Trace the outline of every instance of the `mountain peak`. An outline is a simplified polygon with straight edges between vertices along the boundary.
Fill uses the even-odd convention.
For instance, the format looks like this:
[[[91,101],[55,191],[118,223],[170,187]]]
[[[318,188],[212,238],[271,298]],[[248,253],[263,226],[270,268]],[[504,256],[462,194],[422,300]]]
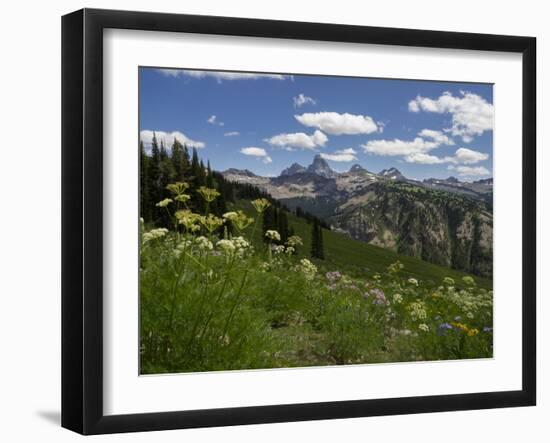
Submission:
[[[280,175],[283,176],[289,176],[300,173],[306,172],[306,168],[303,166],[297,163],[293,163],[291,166],[283,170]]]
[[[392,167],[388,169],[384,169],[378,173],[380,174],[378,175],[394,180],[401,180],[406,178],[402,175],[402,174],[397,168],[393,167]]]
[[[338,174],[332,170],[326,161],[320,154],[316,154],[311,165],[308,165],[307,172],[321,176],[327,178],[333,178]]]
[[[366,171],[366,169],[361,166],[362,165],[355,163],[349,170],[349,172],[359,172]]]
[[[229,175],[227,174],[233,175],[237,175],[251,177],[259,177],[251,171],[247,169],[230,168],[222,172],[225,175]]]
[[[456,178],[457,177],[451,176],[449,178],[443,179],[432,178],[426,179],[423,180],[424,183],[432,184],[449,184],[453,185],[462,183]]]
[[[493,179],[491,176],[490,178],[482,179],[472,182],[474,183],[488,185],[493,185]]]

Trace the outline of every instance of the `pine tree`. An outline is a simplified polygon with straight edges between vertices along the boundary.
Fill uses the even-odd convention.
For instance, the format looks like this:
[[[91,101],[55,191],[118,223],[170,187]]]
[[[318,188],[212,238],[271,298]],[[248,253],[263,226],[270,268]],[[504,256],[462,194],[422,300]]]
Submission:
[[[170,196],[166,187],[168,184],[174,182],[174,171],[172,161],[165,148],[163,140],[161,140],[159,155],[160,162],[159,165],[158,191],[159,195],[159,201]],[[166,209],[158,208],[157,217],[157,222],[159,225],[167,228],[171,226],[171,221]]]
[[[318,245],[317,247],[318,237],[318,225],[315,223],[312,224],[311,239],[311,245],[310,254],[312,258],[316,258],[317,257]]]
[[[150,184],[149,175],[149,164],[150,160],[145,151],[143,141],[140,140],[139,146],[140,150],[140,215],[146,222],[150,222],[152,217],[151,210],[150,192],[149,188]]]
[[[323,234],[323,230],[321,225],[317,219],[318,228],[317,233],[317,243],[318,253],[317,258],[324,260],[325,258],[324,249]]]
[[[312,225],[311,244],[311,249],[310,253],[312,258],[324,259],[324,251],[322,230],[318,218],[314,218]]]
[[[172,166],[174,173],[174,181],[183,181],[184,177],[184,171],[185,167],[183,146],[174,136],[174,141],[171,148],[171,156]]]
[[[165,140],[161,139],[160,150],[159,156],[161,162],[167,159],[168,157],[168,155],[164,145],[164,141]]]
[[[212,170],[210,165],[210,161],[208,161],[206,169],[206,186],[210,188],[214,188],[215,186],[214,178],[212,172]]]
[[[188,174],[189,173],[190,165],[191,162],[188,148],[186,144],[184,144],[183,149],[182,157],[184,174]]]
[[[159,178],[160,180],[160,152],[155,132],[153,136],[151,147],[151,156],[149,160],[148,182],[149,198],[149,202],[151,217],[151,221],[155,222],[159,213],[156,203],[160,201],[162,193],[160,189]]]
[[[262,228],[264,242],[265,241],[267,241],[265,234],[268,230],[274,230],[278,227],[277,226],[275,222],[275,213],[276,209],[272,206],[270,206],[264,210],[263,215],[263,230]]]
[[[287,242],[289,235],[288,218],[285,211],[280,209],[278,219],[278,229],[277,229],[280,235],[281,239],[281,244],[283,244]]]

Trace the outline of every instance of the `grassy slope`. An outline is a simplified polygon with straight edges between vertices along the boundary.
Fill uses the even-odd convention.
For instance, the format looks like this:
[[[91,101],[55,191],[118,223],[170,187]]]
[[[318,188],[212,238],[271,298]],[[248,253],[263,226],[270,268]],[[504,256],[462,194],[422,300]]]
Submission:
[[[446,275],[453,278],[459,283],[460,278],[469,274],[423,261],[413,257],[398,254],[392,251],[349,238],[348,236],[330,231],[323,230],[324,245],[326,260],[315,263],[329,270],[338,270],[358,277],[362,275],[371,275],[377,272],[384,272],[388,265],[398,260],[404,264],[404,274],[418,279],[426,283],[432,282],[438,285]],[[305,220],[289,214],[289,224],[304,241],[304,246],[300,248],[299,255],[309,258],[309,250],[311,242],[311,227]],[[249,202],[241,201],[235,205],[235,209],[241,209],[251,216],[256,215]],[[473,276],[479,286],[488,289],[492,289],[492,280]],[[255,241],[261,242],[261,229],[257,229]]]

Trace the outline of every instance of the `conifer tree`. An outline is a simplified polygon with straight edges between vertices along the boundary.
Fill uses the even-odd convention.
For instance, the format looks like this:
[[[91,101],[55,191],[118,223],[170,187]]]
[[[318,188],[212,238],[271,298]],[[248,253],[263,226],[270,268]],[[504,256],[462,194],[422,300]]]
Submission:
[[[174,141],[171,148],[171,156],[172,166],[174,173],[174,181],[183,181],[184,177],[184,171],[185,167],[183,146],[174,136]]]
[[[281,244],[283,244],[287,242],[289,235],[288,219],[285,211],[281,209],[280,211],[279,209],[278,222],[278,229],[277,229],[280,235],[281,239]]]
[[[145,151],[144,145],[141,139],[139,144],[140,152],[140,214],[146,222],[150,222],[152,217],[151,210],[150,192],[149,188],[150,184],[149,175],[149,162],[150,160]]]
[[[312,223],[311,246],[311,258],[324,259],[324,251],[322,229],[319,221],[316,217]]]
[[[153,133],[153,137],[151,145],[151,156],[149,160],[148,177],[149,202],[151,217],[151,221],[155,222],[159,213],[158,208],[154,205],[161,200],[161,194],[159,181],[160,177],[160,152],[158,143],[155,132]]]
[[[321,225],[317,219],[318,228],[317,233],[317,243],[318,253],[317,258],[324,260],[325,258],[324,249],[323,234],[323,230]]]
[[[174,182],[174,170],[172,161],[167,152],[163,140],[161,140],[159,155],[160,162],[159,165],[158,190],[159,198],[155,204],[162,199],[169,197],[169,193],[166,187],[168,184]],[[171,222],[168,213],[165,209],[158,208],[157,215],[157,222],[159,225],[167,228],[171,226]]]
[[[272,205],[270,206],[264,210],[263,215],[263,230],[262,228],[264,242],[265,241],[267,241],[265,234],[268,230],[275,230],[277,229],[277,225],[275,221],[275,218],[276,210]]]

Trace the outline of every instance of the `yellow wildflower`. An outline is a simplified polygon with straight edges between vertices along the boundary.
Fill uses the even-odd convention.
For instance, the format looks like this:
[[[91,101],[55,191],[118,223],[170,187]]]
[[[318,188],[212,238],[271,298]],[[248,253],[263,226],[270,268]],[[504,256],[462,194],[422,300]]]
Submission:
[[[209,216],[200,216],[199,221],[207,230],[210,234],[213,232],[223,224],[223,220],[222,219],[211,214],[207,215]]]
[[[253,200],[251,203],[258,213],[261,213],[265,211],[266,208],[270,206],[270,202],[267,199],[263,198],[258,198],[260,199]]]
[[[217,190],[214,189],[201,186],[198,191],[198,193],[202,196],[205,201],[209,203],[215,200],[220,194]]]
[[[174,195],[177,196],[182,195],[185,191],[185,190],[189,188],[189,184],[185,182],[177,182],[175,183],[167,184],[166,189],[169,191]]]

